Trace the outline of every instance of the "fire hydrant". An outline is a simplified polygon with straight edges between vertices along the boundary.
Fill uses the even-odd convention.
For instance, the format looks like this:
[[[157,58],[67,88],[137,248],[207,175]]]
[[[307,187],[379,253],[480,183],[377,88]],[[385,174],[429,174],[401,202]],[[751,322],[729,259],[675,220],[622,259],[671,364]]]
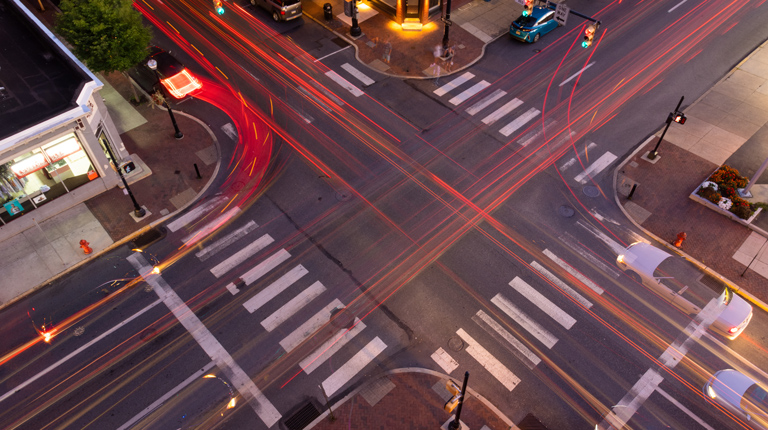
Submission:
[[[79,242],[80,244],[80,246],[83,250],[85,254],[89,254],[92,252],[92,248],[89,247],[89,242],[88,242],[84,239]]]
[[[685,232],[681,232],[677,234],[677,240],[674,241],[673,245],[678,248],[681,248],[684,240],[687,238],[687,234]]]

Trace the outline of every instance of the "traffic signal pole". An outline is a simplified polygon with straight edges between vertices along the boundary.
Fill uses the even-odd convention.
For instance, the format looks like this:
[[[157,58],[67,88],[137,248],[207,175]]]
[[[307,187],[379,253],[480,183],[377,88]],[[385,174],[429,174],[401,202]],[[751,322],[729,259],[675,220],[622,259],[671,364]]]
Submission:
[[[466,371],[462,387],[459,398],[456,415],[454,419],[448,426],[448,430],[457,430],[461,428],[460,420],[460,416],[466,391],[467,382],[468,382],[469,373],[470,372]]]

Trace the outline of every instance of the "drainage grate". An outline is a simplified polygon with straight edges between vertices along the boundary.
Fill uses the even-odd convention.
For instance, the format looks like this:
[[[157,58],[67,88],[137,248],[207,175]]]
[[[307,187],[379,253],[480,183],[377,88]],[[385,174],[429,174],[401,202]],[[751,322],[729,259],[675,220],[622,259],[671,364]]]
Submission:
[[[321,412],[317,406],[310,400],[309,400],[289,417],[284,420],[283,423],[288,430],[302,430],[313,421],[320,416]]]
[[[132,249],[139,249],[143,250],[153,243],[165,237],[167,233],[166,229],[162,227],[157,227],[159,228],[154,228],[142,234],[132,241]]]

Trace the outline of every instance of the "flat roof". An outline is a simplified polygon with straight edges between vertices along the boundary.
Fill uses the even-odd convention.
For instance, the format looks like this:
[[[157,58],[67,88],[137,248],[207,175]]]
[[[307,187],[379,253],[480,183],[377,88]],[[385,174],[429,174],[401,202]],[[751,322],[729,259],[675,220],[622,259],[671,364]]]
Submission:
[[[94,79],[78,64],[53,40],[36,19],[32,19],[23,11],[18,3],[10,0],[0,0],[0,38],[3,42],[0,46],[0,141],[73,109],[78,107],[78,98],[85,84]]]

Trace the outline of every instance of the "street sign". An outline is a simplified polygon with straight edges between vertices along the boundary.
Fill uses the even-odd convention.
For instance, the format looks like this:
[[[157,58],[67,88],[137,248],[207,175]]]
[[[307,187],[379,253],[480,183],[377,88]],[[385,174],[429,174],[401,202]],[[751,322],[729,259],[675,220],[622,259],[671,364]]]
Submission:
[[[570,12],[570,8],[563,3],[559,3],[556,7],[555,12],[555,19],[561,26],[565,26],[567,21],[568,16]]]

